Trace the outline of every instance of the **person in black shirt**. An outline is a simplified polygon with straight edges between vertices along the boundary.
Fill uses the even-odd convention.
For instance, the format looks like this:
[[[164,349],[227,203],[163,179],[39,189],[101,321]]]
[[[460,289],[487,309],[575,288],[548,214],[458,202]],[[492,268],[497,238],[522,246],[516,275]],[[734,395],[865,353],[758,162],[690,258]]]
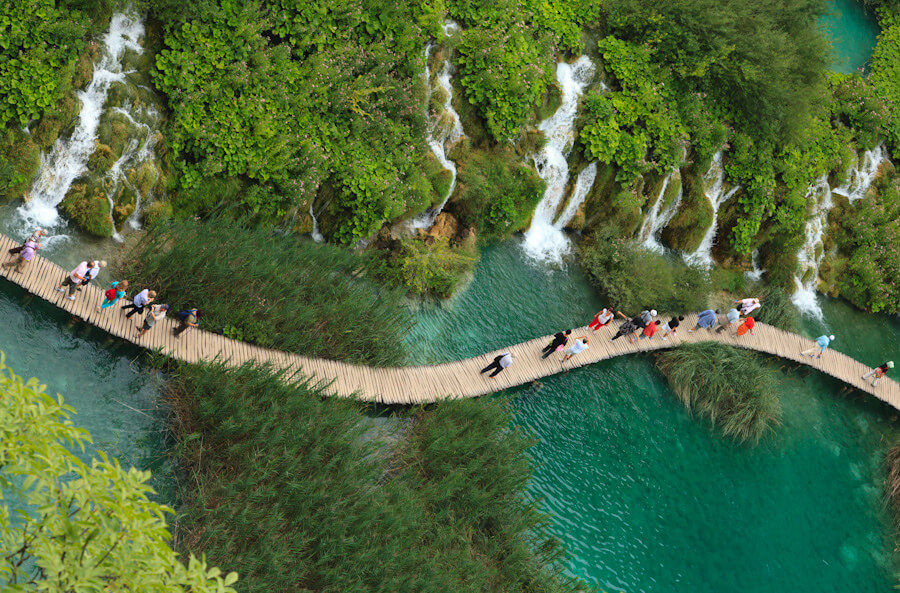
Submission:
[[[684,316],[677,316],[679,317],[674,317],[662,327],[663,332],[663,340],[667,340],[668,335],[677,333],[676,329],[680,324],[680,322],[684,320]]]
[[[894,361],[889,361],[879,366],[865,374],[861,378],[865,380],[874,375],[871,385],[876,386],[879,379],[885,375],[888,371],[894,367]]]
[[[546,359],[551,354],[562,346],[563,346],[567,343],[568,337],[573,331],[570,329],[563,332],[559,332],[555,334],[552,341],[542,349],[542,359]]]

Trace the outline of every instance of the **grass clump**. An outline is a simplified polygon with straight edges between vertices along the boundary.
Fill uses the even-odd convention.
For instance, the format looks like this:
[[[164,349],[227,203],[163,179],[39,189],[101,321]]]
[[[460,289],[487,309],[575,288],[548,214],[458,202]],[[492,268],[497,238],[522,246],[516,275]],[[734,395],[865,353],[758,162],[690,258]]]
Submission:
[[[686,344],[659,354],[657,358],[657,366],[666,377],[670,385],[686,408],[693,413],[707,417],[714,426],[718,426],[724,435],[742,442],[758,442],[767,430],[780,423],[781,407],[775,392],[775,380],[771,372],[751,353],[715,342],[701,342],[693,344]]]
[[[510,430],[511,412],[499,399],[451,401],[395,419],[398,428],[373,431],[360,403],[326,396],[324,391],[305,382],[290,385],[264,371],[248,367],[227,371],[220,367],[177,364],[166,387],[179,421],[175,430],[184,475],[178,551],[205,554],[209,561],[240,573],[243,593],[282,591],[330,591],[347,593],[385,591],[477,593],[551,593],[575,590],[576,584],[560,573],[558,542],[544,533],[546,518],[524,494],[531,472],[525,452],[532,442],[518,430]]]
[[[154,227],[126,257],[124,274],[135,285],[152,288],[158,292],[157,302],[170,304],[175,311],[191,306],[203,309],[203,329],[236,336],[258,345],[320,357],[345,359],[364,364],[387,365],[403,363],[406,357],[402,337],[411,320],[402,302],[403,292],[381,285],[366,274],[363,257],[355,253],[335,246],[315,244],[298,237],[273,235],[264,229],[248,229],[219,219],[202,223],[187,221]]]
[[[405,239],[399,242],[399,248],[379,265],[380,275],[392,284],[404,287],[412,295],[449,298],[465,277],[471,273],[478,260],[478,251],[474,244],[463,244],[455,247],[446,237],[433,238],[430,245],[423,239]]]
[[[606,297],[611,305],[623,311],[638,311],[643,308],[652,307],[660,311],[682,312],[705,308],[707,296],[711,287],[709,276],[704,270],[647,250],[631,240],[621,236],[617,227],[608,226],[587,237],[578,248],[581,263],[593,285]]]

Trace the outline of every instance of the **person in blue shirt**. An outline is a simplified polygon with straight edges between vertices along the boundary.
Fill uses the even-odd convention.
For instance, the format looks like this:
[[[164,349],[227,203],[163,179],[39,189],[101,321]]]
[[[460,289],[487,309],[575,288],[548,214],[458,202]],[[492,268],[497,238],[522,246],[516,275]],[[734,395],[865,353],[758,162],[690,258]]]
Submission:
[[[823,335],[816,338],[816,344],[818,345],[801,352],[801,354],[812,357],[818,347],[819,350],[818,354],[814,357],[821,358],[822,354],[828,347],[831,341],[835,339],[834,335]]]
[[[694,328],[689,330],[689,333],[701,328],[711,329],[715,322],[720,311],[718,310],[709,309],[701,312],[698,315],[698,321]]]

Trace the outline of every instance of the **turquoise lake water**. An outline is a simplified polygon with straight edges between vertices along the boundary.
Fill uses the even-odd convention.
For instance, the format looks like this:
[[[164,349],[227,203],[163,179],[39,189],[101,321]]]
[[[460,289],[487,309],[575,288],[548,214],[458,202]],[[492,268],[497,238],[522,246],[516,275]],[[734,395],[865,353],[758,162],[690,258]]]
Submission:
[[[896,568],[892,544],[893,529],[882,496],[884,454],[900,435],[896,411],[821,374],[774,359],[769,363],[780,372],[778,385],[784,411],[784,423],[758,447],[737,445],[723,439],[702,420],[690,418],[655,368],[652,357],[643,355],[602,362],[517,389],[513,402],[517,422],[540,441],[531,451],[537,467],[531,490],[552,516],[553,528],[571,554],[567,565],[572,573],[605,591],[695,593],[734,591],[830,591],[885,592],[892,590]],[[419,363],[451,360],[563,328],[583,326],[601,304],[576,268],[552,272],[529,263],[514,240],[485,250],[473,283],[448,304],[423,307],[409,341],[418,348]],[[827,300],[823,306],[827,328],[837,334],[838,349],[878,364],[889,356],[900,361],[900,324],[892,317],[861,314],[839,301]],[[820,322],[806,321],[809,336],[823,332]]]
[[[873,12],[867,10],[862,3],[855,0],[831,0],[829,3],[830,13],[823,18],[822,24],[832,40],[831,62],[829,68],[837,72],[846,73],[855,71],[866,66],[876,43],[879,27]]]

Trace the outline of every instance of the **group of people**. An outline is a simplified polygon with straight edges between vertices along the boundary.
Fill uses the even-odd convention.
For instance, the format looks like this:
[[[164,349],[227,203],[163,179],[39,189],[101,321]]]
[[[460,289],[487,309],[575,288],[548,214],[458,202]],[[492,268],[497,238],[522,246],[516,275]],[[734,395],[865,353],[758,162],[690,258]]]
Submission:
[[[628,336],[630,343],[643,339],[652,340],[659,331],[663,340],[667,340],[669,336],[677,334],[677,329],[684,320],[684,316],[674,316],[664,323],[655,318],[658,314],[655,309],[644,310],[638,316],[632,317],[607,306],[597,313],[587,327],[594,333],[612,322],[617,314],[624,320],[609,341],[614,341],[623,336]],[[720,309],[709,309],[699,312],[697,323],[688,332],[704,329],[718,333],[734,329],[734,333],[740,337],[749,332],[752,336],[755,320],[750,314],[762,306],[759,298],[745,298],[733,301],[732,306],[726,313],[724,319],[719,319]],[[541,358],[545,359],[555,353],[562,354],[558,361],[562,364],[589,348],[589,339],[585,336],[577,337],[570,343],[572,329],[556,333],[548,344],[542,348]],[[489,377],[493,378],[513,363],[512,353],[504,352],[496,357],[491,363],[481,370],[482,374],[491,370]],[[817,338],[815,347],[802,351],[803,355],[820,358],[833,340],[835,335],[824,335]],[[895,366],[893,361],[888,361],[862,376],[862,380],[872,378],[871,386],[876,386],[879,379]]]
[[[136,337],[141,338],[165,317],[170,308],[167,304],[154,303],[157,295],[155,291],[145,288],[135,295],[131,303],[124,304],[121,309],[126,312],[126,319],[136,314],[141,315],[147,310],[147,314],[142,323],[136,327]],[[101,270],[107,266],[107,262],[101,259],[81,262],[63,278],[62,282],[56,287],[57,291],[65,294],[66,299],[75,301],[77,293],[97,278]],[[38,228],[20,247],[10,249],[9,253],[16,257],[2,265],[12,269],[20,274],[41,247],[40,238],[47,236],[47,231]],[[112,282],[109,289],[104,292],[102,301],[96,309],[102,311],[127,298],[129,283],[126,279]],[[201,310],[194,308],[181,310],[178,314],[179,325],[172,330],[177,339],[188,327],[198,327],[200,318],[204,315]]]

